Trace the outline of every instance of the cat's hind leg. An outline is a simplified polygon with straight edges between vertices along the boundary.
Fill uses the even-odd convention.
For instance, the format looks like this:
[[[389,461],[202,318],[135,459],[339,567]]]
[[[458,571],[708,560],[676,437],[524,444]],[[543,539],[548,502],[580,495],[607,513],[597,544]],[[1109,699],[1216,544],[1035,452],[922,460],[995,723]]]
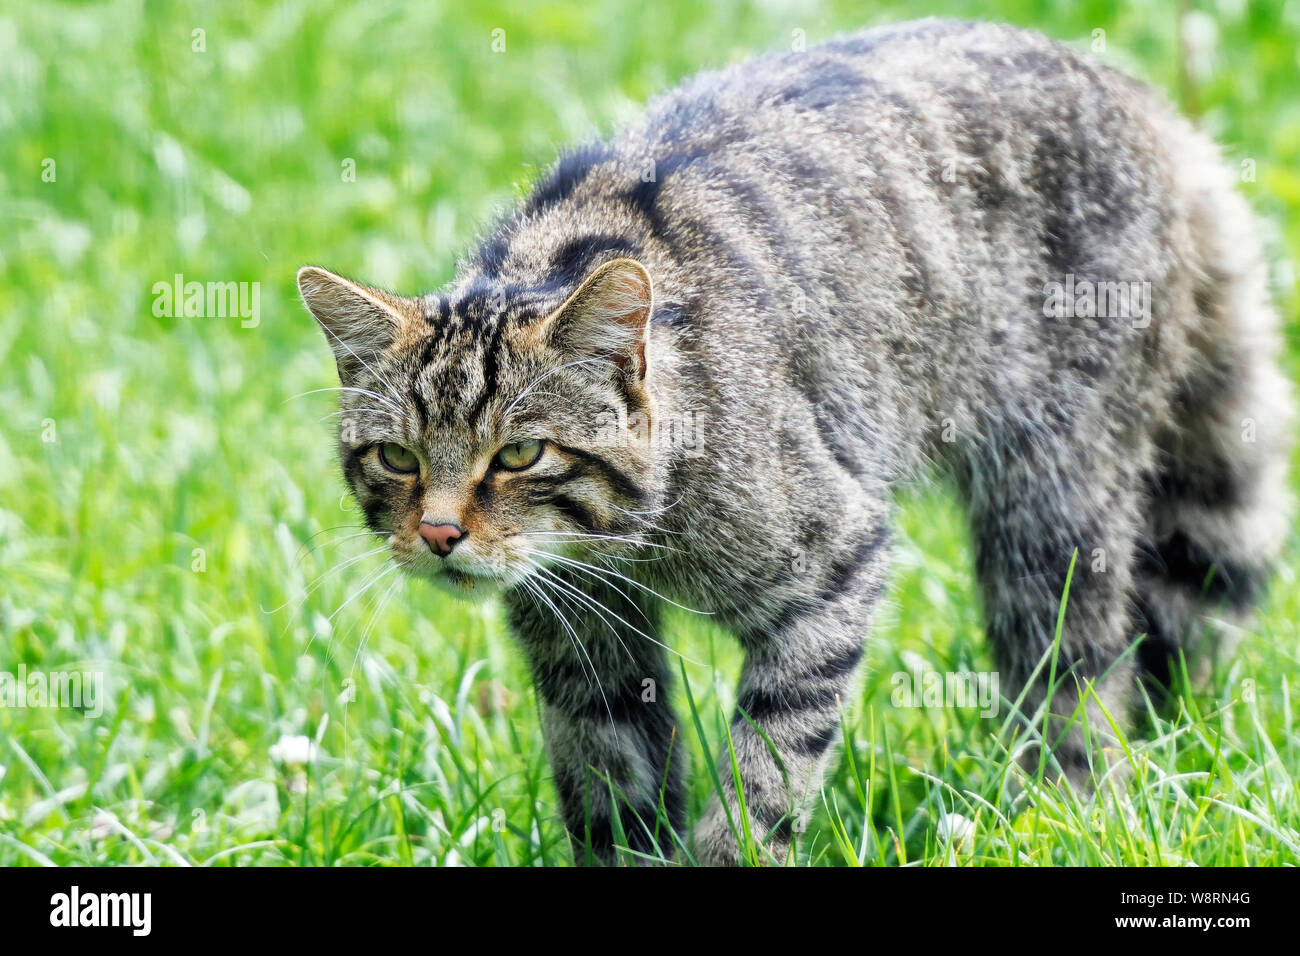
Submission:
[[[1095,747],[1110,743],[1110,720],[1123,721],[1130,710],[1135,691],[1130,604],[1145,452],[1138,425],[1122,430],[1113,419],[1081,414],[1059,402],[1010,412],[986,426],[973,446],[963,479],[972,525],[976,570],[1004,699],[1014,702],[1023,690],[1019,740],[1042,736],[1056,765],[1074,785],[1085,785],[1105,771]],[[1021,752],[1024,765],[1036,768],[1042,751],[1033,744]],[[1044,707],[1041,721],[1030,721]],[[1049,761],[1049,776],[1058,775]],[[1055,645],[1059,618],[1059,647]]]

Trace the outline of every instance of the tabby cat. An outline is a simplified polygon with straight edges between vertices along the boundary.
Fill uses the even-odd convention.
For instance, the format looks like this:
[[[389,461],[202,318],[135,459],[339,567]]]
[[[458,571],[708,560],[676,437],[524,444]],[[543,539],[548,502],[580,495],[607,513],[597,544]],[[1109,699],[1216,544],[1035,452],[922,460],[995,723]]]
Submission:
[[[1053,772],[1081,784],[1106,767],[1105,711],[1120,720],[1144,680],[1163,687],[1181,650],[1248,611],[1261,595],[1288,523],[1285,475],[1290,402],[1256,229],[1212,143],[1144,86],[1065,46],[1008,26],[927,20],[862,33],[697,76],[656,101],[630,130],[563,155],[440,291],[407,299],[308,266],[298,273],[299,291],[333,346],[342,382],[341,467],[369,523],[407,572],[473,598],[498,593],[533,674],[563,815],[580,859],[617,860],[616,841],[642,854],[675,852],[669,832],[684,833],[685,726],[668,701],[676,664],[660,626],[665,603],[705,612],[738,639],[746,654],[730,732],[746,809],[765,860],[785,860],[802,805],[817,793],[887,580],[894,491],[928,474],[947,474],[968,508],[986,624],[1004,684],[1030,722],[1057,676],[1044,732]],[[708,864],[738,863],[739,804],[727,756],[718,798],[694,829],[693,857]],[[1038,667],[1050,654],[1071,561],[1075,561],[1055,667]]]

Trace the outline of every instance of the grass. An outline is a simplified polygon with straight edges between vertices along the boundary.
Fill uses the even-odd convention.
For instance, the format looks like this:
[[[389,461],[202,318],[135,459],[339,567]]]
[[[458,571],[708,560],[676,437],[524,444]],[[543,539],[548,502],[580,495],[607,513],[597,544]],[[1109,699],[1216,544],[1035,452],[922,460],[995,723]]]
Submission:
[[[352,599],[379,561],[363,552],[333,456],[329,395],[295,395],[335,384],[330,354],[294,296],[294,269],[310,261],[411,292],[448,280],[455,255],[557,148],[628,117],[647,96],[699,67],[788,44],[797,28],[811,41],[867,23],[856,4],[538,4],[262,4],[152,4],[112,1],[10,5],[0,17],[0,408],[0,672],[91,670],[105,675],[102,716],[55,708],[0,708],[0,864],[70,863],[554,865],[571,863],[541,745],[535,699],[495,606],[466,607],[399,580]],[[1294,864],[1300,855],[1300,748],[1294,727],[1300,551],[1290,550],[1259,619],[1211,683],[1127,741],[1133,772],[1093,802],[1019,776],[1006,757],[1011,730],[971,709],[894,707],[892,674],[922,666],[947,672],[992,668],[973,592],[964,520],[943,489],[917,489],[906,500],[887,615],[873,635],[866,686],[845,708],[843,754],[798,830],[801,864]],[[1204,8],[1218,32],[1214,56],[1181,80],[1175,3],[887,2],[872,6],[871,23],[929,12],[1012,20],[1087,47],[1105,30],[1104,58],[1173,91],[1256,177],[1242,186],[1264,219],[1292,370],[1300,350],[1294,258],[1300,247],[1300,104],[1294,98],[1300,7],[1237,1]],[[694,763],[690,818],[697,819],[728,762],[725,731],[739,659],[730,638],[682,613],[670,623],[685,654],[681,741]],[[260,319],[156,317],[152,287],[180,273],[189,281],[260,282]],[[505,52],[492,52],[492,30],[505,29]]]

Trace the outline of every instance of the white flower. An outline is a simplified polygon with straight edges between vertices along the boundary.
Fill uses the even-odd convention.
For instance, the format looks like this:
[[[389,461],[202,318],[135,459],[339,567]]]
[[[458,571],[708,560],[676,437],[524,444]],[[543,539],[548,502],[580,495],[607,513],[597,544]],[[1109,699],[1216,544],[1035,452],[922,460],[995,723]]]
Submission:
[[[99,811],[93,817],[89,835],[92,840],[103,840],[122,830],[121,825],[115,815],[106,811]]]
[[[937,832],[940,840],[951,845],[955,852],[965,854],[973,851],[974,838],[976,828],[973,822],[959,813],[946,813],[938,820]]]
[[[317,747],[306,735],[285,735],[269,748],[269,755],[273,761],[289,766],[301,766],[315,761],[318,755]]]

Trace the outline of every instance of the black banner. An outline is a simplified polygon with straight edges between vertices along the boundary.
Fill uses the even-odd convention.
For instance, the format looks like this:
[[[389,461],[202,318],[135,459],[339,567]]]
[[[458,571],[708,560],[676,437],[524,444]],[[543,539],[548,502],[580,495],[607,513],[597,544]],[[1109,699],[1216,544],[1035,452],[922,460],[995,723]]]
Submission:
[[[1273,935],[1293,928],[1297,876],[1294,870],[1226,869],[945,869],[797,870],[759,874],[714,870],[617,872],[438,869],[30,869],[0,870],[0,909],[7,944],[30,938],[133,941],[328,943],[451,933],[465,945],[465,934],[483,933],[483,945],[497,948],[513,931],[538,945],[548,933],[601,932],[634,939],[651,927],[662,935],[665,920],[682,919],[682,932],[695,937],[708,922],[701,915],[715,913],[718,939],[753,938],[754,924],[795,917],[804,931],[822,937],[844,926],[847,915],[856,934],[866,925],[903,932],[921,929],[931,945],[946,933],[954,943],[975,937],[1033,939],[1036,932],[1080,940],[1129,935],[1183,939],[1191,933],[1226,943],[1261,929]]]

